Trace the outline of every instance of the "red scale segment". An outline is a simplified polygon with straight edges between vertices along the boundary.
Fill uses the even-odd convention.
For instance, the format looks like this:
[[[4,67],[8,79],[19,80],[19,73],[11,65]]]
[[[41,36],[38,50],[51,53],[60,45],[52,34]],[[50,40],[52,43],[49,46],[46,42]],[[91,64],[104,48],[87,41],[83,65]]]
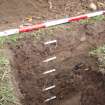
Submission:
[[[79,17],[70,18],[68,21],[69,22],[75,21],[79,21],[79,20],[88,18],[88,16],[81,16]]]
[[[0,33],[0,37],[5,36],[11,35],[19,33],[28,32],[35,30],[41,29],[42,28],[46,28],[52,26],[59,25],[65,23],[76,21],[78,21],[82,19],[85,19],[97,16],[101,15],[105,15],[105,11],[97,11],[99,12],[95,12],[83,15],[75,17],[73,17],[65,19],[51,20],[53,21],[38,24],[30,26],[25,27],[18,29],[13,29],[2,31]]]
[[[45,28],[45,26],[42,22],[41,24],[38,24],[26,27],[20,28],[19,30],[20,34],[22,32],[29,32],[33,30],[37,30],[41,28]]]

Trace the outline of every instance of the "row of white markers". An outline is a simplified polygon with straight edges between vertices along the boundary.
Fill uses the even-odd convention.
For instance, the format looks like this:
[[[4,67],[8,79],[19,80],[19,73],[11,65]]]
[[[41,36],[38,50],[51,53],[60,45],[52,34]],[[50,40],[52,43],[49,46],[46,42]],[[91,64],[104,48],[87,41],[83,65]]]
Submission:
[[[52,57],[51,57],[43,61],[43,63],[47,63],[52,61],[56,59],[58,57],[54,56]],[[43,75],[47,75],[51,73],[56,72],[56,69],[53,69],[43,72]],[[53,41],[48,41],[43,44],[46,45],[50,45],[55,43],[56,44],[57,44],[57,40],[51,40]],[[56,85],[54,85],[43,89],[43,91],[46,91],[56,88]],[[51,96],[53,97],[50,97],[43,102],[48,102],[57,98],[56,96]]]

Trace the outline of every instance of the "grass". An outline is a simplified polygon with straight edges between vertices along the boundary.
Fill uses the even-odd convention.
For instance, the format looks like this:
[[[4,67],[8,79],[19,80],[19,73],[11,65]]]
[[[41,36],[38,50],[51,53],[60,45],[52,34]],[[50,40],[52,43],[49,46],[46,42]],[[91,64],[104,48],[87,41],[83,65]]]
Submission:
[[[13,88],[11,82],[9,81],[10,79],[9,74],[10,70],[9,63],[8,59],[6,57],[0,56],[0,105],[19,105],[15,96],[13,93]]]
[[[80,24],[92,24],[96,22],[105,20],[105,16],[103,15],[99,15],[101,16],[96,16],[89,19],[81,20],[80,19]]]
[[[10,75],[10,70],[9,59],[8,61],[7,57],[3,56],[3,53],[2,55],[0,51],[0,105],[20,105],[17,100],[17,99],[14,94],[13,87],[10,80],[10,76],[9,73]],[[15,44],[17,41],[17,39],[22,37],[23,36],[18,34],[16,35],[4,37],[0,37],[0,49],[6,48],[5,47],[5,43],[8,42],[13,42]]]
[[[90,55],[94,56],[98,58],[99,66],[99,70],[104,73],[105,73],[105,45],[100,47],[96,49],[95,49],[90,52]]]
[[[18,38],[22,38],[22,35],[18,34],[14,35],[5,37],[0,37],[0,48],[4,48],[6,42],[11,42],[16,43],[16,42]]]

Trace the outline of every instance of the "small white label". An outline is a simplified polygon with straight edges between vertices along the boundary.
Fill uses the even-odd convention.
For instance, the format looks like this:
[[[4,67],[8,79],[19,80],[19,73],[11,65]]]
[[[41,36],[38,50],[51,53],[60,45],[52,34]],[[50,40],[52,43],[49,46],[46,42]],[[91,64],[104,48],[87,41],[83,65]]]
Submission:
[[[57,43],[57,40],[51,40],[53,41],[48,41],[43,44],[47,45],[50,44]]]
[[[48,102],[52,100],[56,99],[56,96],[54,96],[50,98],[45,100],[45,102]]]
[[[56,57],[52,57],[43,61],[44,63],[45,61],[45,63],[56,59]]]
[[[52,70],[47,71],[42,74],[48,74],[56,71],[56,69],[52,69]]]
[[[48,87],[44,89],[43,90],[43,91],[47,91],[55,88],[57,86],[54,85],[49,87]]]

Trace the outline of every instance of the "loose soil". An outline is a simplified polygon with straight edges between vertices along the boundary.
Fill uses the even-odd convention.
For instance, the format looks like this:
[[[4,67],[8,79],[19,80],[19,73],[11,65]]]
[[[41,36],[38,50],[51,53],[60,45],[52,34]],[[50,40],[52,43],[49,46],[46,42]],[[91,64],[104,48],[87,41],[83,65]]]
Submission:
[[[9,51],[10,49],[11,55],[10,53],[11,58],[10,60],[12,75],[16,85],[17,91],[17,95],[22,105],[104,105],[105,101],[105,76],[99,71],[97,58],[93,57],[89,55],[89,51],[102,45],[105,43],[105,21],[99,21],[92,24],[84,24],[77,23],[71,24],[67,27],[61,27],[53,29],[47,29],[43,30],[40,34],[34,35],[36,33],[31,33],[25,34],[24,38],[18,40],[17,43],[7,43]],[[18,4],[16,0],[12,0],[9,3],[8,0],[3,0],[1,3],[2,6],[0,6],[6,12],[0,12],[4,17],[9,16],[14,16],[14,20],[19,17],[24,17],[28,15],[34,15],[37,21],[46,19],[59,18],[59,17],[77,15],[88,11],[88,3],[91,1],[81,0],[75,0],[77,1],[71,0],[36,0],[38,1],[32,0],[29,1],[21,0]],[[44,45],[44,41],[57,40],[57,43],[48,45]],[[43,61],[49,58],[56,56],[56,59],[47,63]],[[56,71],[52,73],[44,75],[44,72],[52,69],[56,69]],[[47,91],[42,90],[46,88],[53,85],[57,85],[55,88]],[[54,95],[57,98],[45,103],[46,99],[53,97]],[[10,9],[4,9],[4,5],[6,6]],[[99,0],[94,0],[95,2]],[[36,36],[41,35],[38,37]],[[52,2],[52,7],[51,5]],[[103,8],[98,8],[101,9]]]

